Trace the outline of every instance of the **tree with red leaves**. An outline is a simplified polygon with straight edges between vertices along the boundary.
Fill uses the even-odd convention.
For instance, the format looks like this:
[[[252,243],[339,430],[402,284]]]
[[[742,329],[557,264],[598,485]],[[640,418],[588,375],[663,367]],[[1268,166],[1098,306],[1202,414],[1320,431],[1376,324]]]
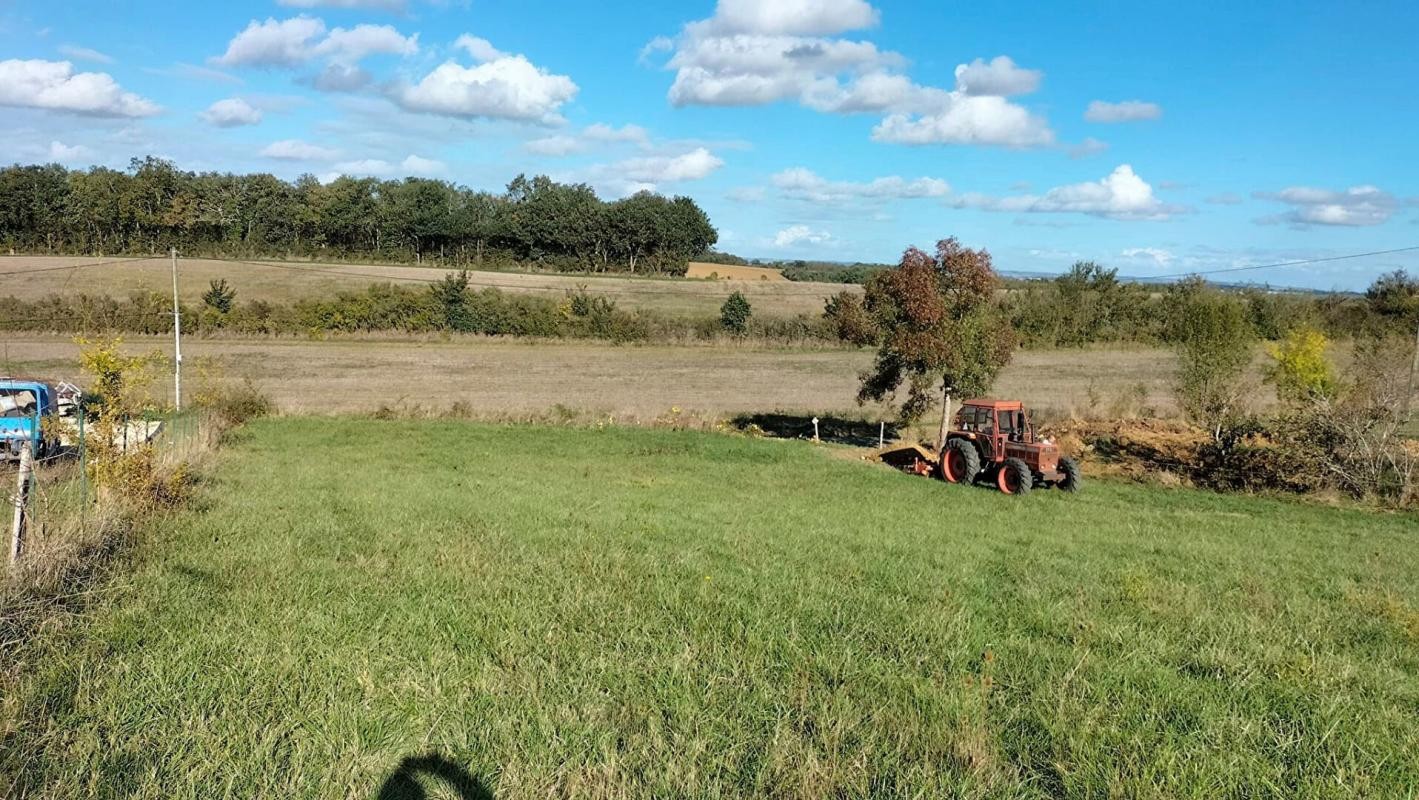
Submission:
[[[907,250],[896,268],[877,273],[866,286],[866,305],[883,333],[873,368],[862,375],[858,403],[893,398],[904,382],[907,394],[898,411],[903,422],[919,420],[937,401],[938,386],[943,403],[940,439],[944,441],[949,411],[948,400],[953,394],[967,398],[985,393],[1012,356],[1017,342],[1013,329],[996,296],[1001,284],[988,251],[965,248],[953,237],[937,242],[935,257],[913,247]]]

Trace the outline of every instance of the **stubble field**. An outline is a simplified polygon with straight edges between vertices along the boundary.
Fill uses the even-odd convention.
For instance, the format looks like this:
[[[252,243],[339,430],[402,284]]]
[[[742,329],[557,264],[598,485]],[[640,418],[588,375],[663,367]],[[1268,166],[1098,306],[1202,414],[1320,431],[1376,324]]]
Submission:
[[[473,289],[496,288],[502,291],[560,297],[582,285],[628,309],[653,309],[669,315],[713,315],[734,290],[744,293],[758,313],[781,315],[820,314],[827,297],[850,287],[834,284],[760,280],[756,271],[751,279],[709,281],[593,275],[554,275],[520,272],[472,271],[470,285]],[[298,299],[331,297],[336,292],[361,290],[373,282],[419,285],[440,279],[449,272],[443,268],[274,261],[270,260],[233,261],[180,258],[180,293],[187,302],[197,303],[211,280],[224,279],[238,292],[238,301],[290,302]],[[171,294],[171,268],[168,258],[124,259],[119,263],[104,263],[115,259],[31,256],[0,256],[0,295],[34,300],[48,295],[107,294],[122,298],[135,291]],[[89,268],[66,269],[79,264],[101,264]]]

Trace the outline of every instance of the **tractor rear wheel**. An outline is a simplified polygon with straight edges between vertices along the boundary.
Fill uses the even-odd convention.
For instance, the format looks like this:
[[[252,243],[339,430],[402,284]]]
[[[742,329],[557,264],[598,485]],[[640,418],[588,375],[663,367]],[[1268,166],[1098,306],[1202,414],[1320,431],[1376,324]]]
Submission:
[[[1082,470],[1077,460],[1069,457],[1059,459],[1058,468],[1063,475],[1056,485],[1064,491],[1073,493],[1080,491],[1082,480]]]
[[[951,439],[942,451],[940,461],[942,478],[948,482],[971,484],[980,471],[980,459],[979,454],[973,445],[962,439]]]
[[[997,486],[1002,493],[1009,495],[1025,495],[1033,488],[1034,477],[1032,472],[1022,459],[1015,458],[1009,458],[1001,465],[997,472]]]

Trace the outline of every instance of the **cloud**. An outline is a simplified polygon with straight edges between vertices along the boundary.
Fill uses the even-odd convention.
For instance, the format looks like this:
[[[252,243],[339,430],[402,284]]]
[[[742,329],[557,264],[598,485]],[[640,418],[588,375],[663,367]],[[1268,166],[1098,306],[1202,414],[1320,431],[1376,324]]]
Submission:
[[[288,160],[326,161],[333,159],[339,155],[338,151],[298,140],[279,140],[268,145],[260,151],[260,155],[271,159]]]
[[[1139,248],[1126,248],[1119,254],[1124,258],[1139,260],[1148,260],[1161,267],[1166,267],[1177,258],[1172,252],[1161,248],[1145,247]]]
[[[318,90],[326,92],[350,92],[358,90],[370,84],[373,80],[373,76],[365,70],[357,66],[335,62],[328,65],[324,70],[309,81],[312,86]]]
[[[876,25],[880,13],[864,0],[782,0],[770,4],[756,0],[720,0],[712,17],[685,25],[677,38],[656,37],[641,52],[642,61],[663,50],[672,53],[665,66],[676,73],[667,95],[673,105],[754,106],[789,101],[820,112],[890,114],[873,132],[878,141],[912,144],[976,144],[1030,147],[1052,144],[1055,137],[1044,120],[1003,97],[1035,91],[1042,77],[1039,71],[1020,68],[1006,55],[959,65],[953,89],[918,84],[902,72],[906,59],[869,41],[840,37],[842,33]]]
[[[411,154],[401,161],[396,163],[381,159],[362,159],[335,163],[331,172],[321,176],[322,183],[327,183],[343,175],[380,177],[384,178],[439,175],[447,172],[447,166],[444,162]]]
[[[59,53],[75,60],[95,62],[105,64],[111,64],[115,61],[111,56],[90,48],[66,44],[57,48]]]
[[[1233,192],[1225,192],[1206,197],[1204,202],[1217,205],[1237,205],[1243,203],[1243,198],[1239,195]]]
[[[1164,220],[1184,210],[1178,207],[1164,204],[1154,194],[1151,186],[1134,173],[1130,165],[1119,165],[1109,176],[1098,181],[1081,183],[1053,188],[1041,195],[1026,194],[1003,197],[993,197],[977,194],[961,195],[950,202],[952,206],[1018,213],[1076,213],[1121,220]]]
[[[357,10],[375,10],[393,12],[401,12],[405,10],[406,4],[404,0],[278,0],[279,5],[296,8],[308,9],[320,7]]]
[[[495,48],[487,39],[466,34],[459,35],[453,46],[464,50],[476,61],[480,63],[495,61],[509,55]]]
[[[898,176],[888,176],[861,183],[830,181],[805,168],[800,167],[783,171],[772,176],[771,181],[784,197],[819,204],[836,204],[864,198],[881,199],[910,199],[944,197],[952,190],[946,181],[935,178],[920,178],[908,180]]]
[[[523,147],[525,151],[539,155],[558,157],[584,152],[599,144],[632,144],[643,149],[650,148],[650,137],[648,131],[639,126],[628,124],[618,128],[601,123],[596,123],[586,127],[577,135],[560,134],[539,138],[524,143]]]
[[[773,242],[774,246],[780,248],[790,248],[806,244],[813,245],[822,245],[834,241],[834,237],[827,231],[812,229],[805,225],[794,225],[779,231],[775,236]]]
[[[11,59],[0,61],[0,106],[26,107],[69,112],[94,116],[125,117],[141,117],[154,115],[162,111],[158,105],[136,94],[124,91],[112,77],[105,73],[89,72],[76,72],[69,61],[22,60]]]
[[[1079,159],[1088,157],[1102,153],[1108,150],[1110,144],[1092,137],[1087,137],[1078,144],[1070,146],[1068,152],[1069,156],[1074,159]]]
[[[240,98],[229,98],[215,102],[199,115],[202,120],[212,125],[225,128],[259,124],[263,116],[261,111]]]
[[[328,36],[313,48],[312,55],[327,57],[338,63],[353,64],[370,55],[383,54],[408,56],[418,52],[418,33],[406,37],[389,25],[360,24],[351,29],[337,28],[331,30]]]
[[[1112,103],[1097,100],[1091,102],[1084,113],[1085,120],[1098,123],[1118,123],[1159,119],[1162,115],[1162,108],[1154,103],[1135,100]]]
[[[631,143],[642,147],[649,146],[649,132],[644,128],[636,125],[628,124],[618,128],[601,123],[596,123],[586,127],[583,131],[583,137],[591,141],[611,143]]]
[[[832,34],[875,26],[879,22],[880,13],[865,0],[775,0],[771,3],[760,0],[719,0],[714,17],[706,24],[717,33],[814,36]]]
[[[253,20],[230,41],[224,54],[214,59],[214,63],[230,66],[294,67],[305,63],[310,57],[311,41],[325,33],[325,25],[321,20],[303,15],[281,21],[269,17],[264,23]]]
[[[446,171],[447,167],[445,163],[437,160],[425,158],[411,154],[402,161],[400,165],[402,169],[411,174],[418,175],[429,175],[442,173]]]
[[[436,68],[416,84],[397,86],[391,90],[390,97],[405,110],[468,118],[480,117],[555,124],[562,122],[558,109],[576,96],[580,88],[567,76],[553,74],[535,65],[522,55],[499,54],[499,58],[468,68],[450,60]]]
[[[94,158],[93,150],[81,145],[66,145],[56,140],[50,143],[48,154],[48,159],[55,162],[70,163]]]
[[[240,84],[244,82],[239,78],[223,71],[206,67],[184,63],[175,63],[171,67],[159,68],[145,67],[144,72],[169,77],[232,84]]]
[[[1037,90],[1043,76],[1042,71],[1020,68],[1007,56],[1001,55],[987,62],[979,58],[968,64],[956,66],[955,75],[959,89],[966,94],[1006,96],[1031,93]]]
[[[874,128],[872,136],[875,141],[914,145],[940,144],[995,145],[1015,148],[1046,147],[1054,142],[1054,135],[1045,121],[1022,107],[995,96],[959,96],[942,112],[920,116],[897,114],[889,116]]]
[[[703,146],[688,152],[673,156],[653,156],[629,159],[619,162],[611,167],[612,171],[633,182],[645,184],[671,183],[704,179],[725,163]]]
[[[1306,187],[1290,187],[1277,192],[1253,192],[1254,197],[1286,204],[1292,207],[1289,211],[1255,220],[1260,224],[1286,223],[1296,228],[1306,228],[1317,225],[1332,226],[1371,226],[1386,223],[1398,209],[1399,201],[1391,194],[1371,185],[1361,185],[1342,190],[1329,190]]]
[[[364,58],[374,54],[411,55],[418,51],[418,33],[405,37],[390,25],[361,24],[349,29],[336,27],[327,33],[323,20],[302,15],[281,21],[269,17],[264,23],[253,20],[230,41],[224,54],[212,61],[219,65],[295,68],[314,58],[326,58],[333,62],[352,65]]]

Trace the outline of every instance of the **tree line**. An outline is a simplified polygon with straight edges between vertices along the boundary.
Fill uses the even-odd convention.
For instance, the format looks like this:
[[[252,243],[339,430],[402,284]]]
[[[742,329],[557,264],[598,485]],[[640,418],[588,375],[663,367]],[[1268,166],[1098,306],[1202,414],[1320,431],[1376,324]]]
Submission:
[[[589,185],[559,183],[544,176],[514,178],[503,193],[478,191],[441,180],[411,177],[397,180],[342,176],[325,184],[310,174],[289,182],[272,175],[182,171],[171,162],[152,157],[132,160],[126,172],[105,167],[71,170],[59,165],[15,165],[0,169],[0,245],[12,252],[100,255],[158,253],[174,247],[191,256],[300,257],[477,264],[512,264],[569,271],[683,274],[690,259],[710,249],[719,234],[694,199],[643,192],[612,202],[601,200]]]

